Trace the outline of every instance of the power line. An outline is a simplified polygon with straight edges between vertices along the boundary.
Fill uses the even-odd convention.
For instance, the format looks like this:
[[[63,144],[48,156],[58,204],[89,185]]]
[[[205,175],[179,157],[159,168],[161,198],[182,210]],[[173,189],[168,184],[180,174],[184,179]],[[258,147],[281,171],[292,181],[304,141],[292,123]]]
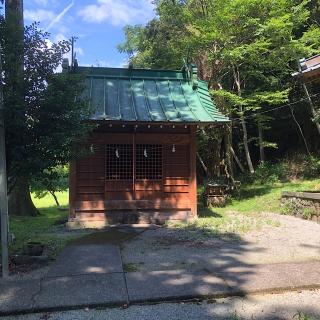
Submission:
[[[252,118],[257,117],[255,116],[264,114],[280,109],[287,107],[291,107],[291,106],[307,100],[309,100],[309,98],[304,98],[297,101],[283,105],[276,107],[275,107],[271,109],[250,115],[233,119],[230,121],[235,122],[240,121],[245,119]],[[318,94],[311,95],[310,98],[312,98],[320,95],[320,93],[316,93]]]

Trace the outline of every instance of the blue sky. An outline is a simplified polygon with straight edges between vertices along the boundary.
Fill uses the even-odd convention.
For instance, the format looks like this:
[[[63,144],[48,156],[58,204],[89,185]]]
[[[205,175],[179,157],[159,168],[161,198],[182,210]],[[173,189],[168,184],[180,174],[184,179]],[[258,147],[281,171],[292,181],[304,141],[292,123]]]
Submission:
[[[73,35],[78,37],[76,44],[77,57],[80,65],[89,65],[115,67],[122,67],[126,62],[126,55],[120,54],[115,47],[124,40],[123,27],[128,24],[145,24],[155,16],[154,7],[150,0],[24,0],[24,14],[25,24],[29,24],[34,21],[39,21],[41,28],[51,33],[50,41],[57,41],[63,39],[68,39]]]

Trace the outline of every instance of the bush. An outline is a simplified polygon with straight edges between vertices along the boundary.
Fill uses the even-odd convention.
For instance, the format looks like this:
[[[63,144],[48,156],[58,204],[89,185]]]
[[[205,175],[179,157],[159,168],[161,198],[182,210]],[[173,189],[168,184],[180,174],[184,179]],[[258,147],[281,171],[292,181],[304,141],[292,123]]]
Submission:
[[[320,158],[313,156],[308,156],[299,154],[294,156],[289,157],[277,163],[268,162],[266,161],[259,164],[256,168],[255,173],[251,175],[246,174],[239,178],[244,183],[271,184],[281,182],[292,181],[304,178],[307,179],[312,178],[316,178],[320,176]]]
[[[287,172],[288,180],[294,180],[304,178],[310,178],[319,177],[320,175],[320,158],[319,158],[315,156],[310,156],[299,154],[288,158],[284,160],[285,165],[286,163],[287,168]]]
[[[316,207],[313,205],[312,201],[305,200],[305,199],[294,198],[290,198],[288,199],[282,199],[281,209],[281,213],[285,215],[299,215],[301,216],[305,219],[312,219],[313,215],[318,215]]]
[[[314,156],[311,156],[307,158],[306,165],[304,172],[304,177],[307,178],[319,177],[320,175],[320,159]]]
[[[283,162],[276,163],[266,162],[266,161],[261,163],[257,166],[255,171],[254,174],[250,175],[246,175],[239,179],[243,182],[253,184],[251,183],[264,184],[271,184],[287,180],[287,173],[288,171],[287,164]]]

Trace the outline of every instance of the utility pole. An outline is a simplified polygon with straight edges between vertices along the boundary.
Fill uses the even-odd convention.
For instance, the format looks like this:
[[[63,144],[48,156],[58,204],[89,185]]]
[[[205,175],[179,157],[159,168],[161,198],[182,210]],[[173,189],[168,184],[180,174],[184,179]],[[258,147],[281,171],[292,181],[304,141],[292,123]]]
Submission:
[[[6,161],[5,138],[4,108],[3,99],[3,94],[2,71],[2,50],[0,46],[0,199],[1,233],[1,242],[2,260],[2,277],[5,278],[9,276],[9,266],[8,257],[9,259],[8,250],[8,236],[9,232],[8,211],[7,185]]]

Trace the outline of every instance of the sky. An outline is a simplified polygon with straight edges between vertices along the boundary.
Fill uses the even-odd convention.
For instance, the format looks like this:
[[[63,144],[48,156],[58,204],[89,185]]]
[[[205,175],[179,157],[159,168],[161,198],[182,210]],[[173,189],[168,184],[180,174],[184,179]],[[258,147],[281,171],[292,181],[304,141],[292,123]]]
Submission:
[[[121,67],[127,63],[127,56],[118,52],[116,46],[124,40],[123,26],[130,24],[145,24],[155,16],[154,7],[151,0],[24,0],[24,18],[26,26],[35,21],[40,22],[40,27],[50,33],[50,40],[54,42],[64,39],[70,39],[72,35],[78,37],[75,45],[76,53],[79,64],[84,66]]]

